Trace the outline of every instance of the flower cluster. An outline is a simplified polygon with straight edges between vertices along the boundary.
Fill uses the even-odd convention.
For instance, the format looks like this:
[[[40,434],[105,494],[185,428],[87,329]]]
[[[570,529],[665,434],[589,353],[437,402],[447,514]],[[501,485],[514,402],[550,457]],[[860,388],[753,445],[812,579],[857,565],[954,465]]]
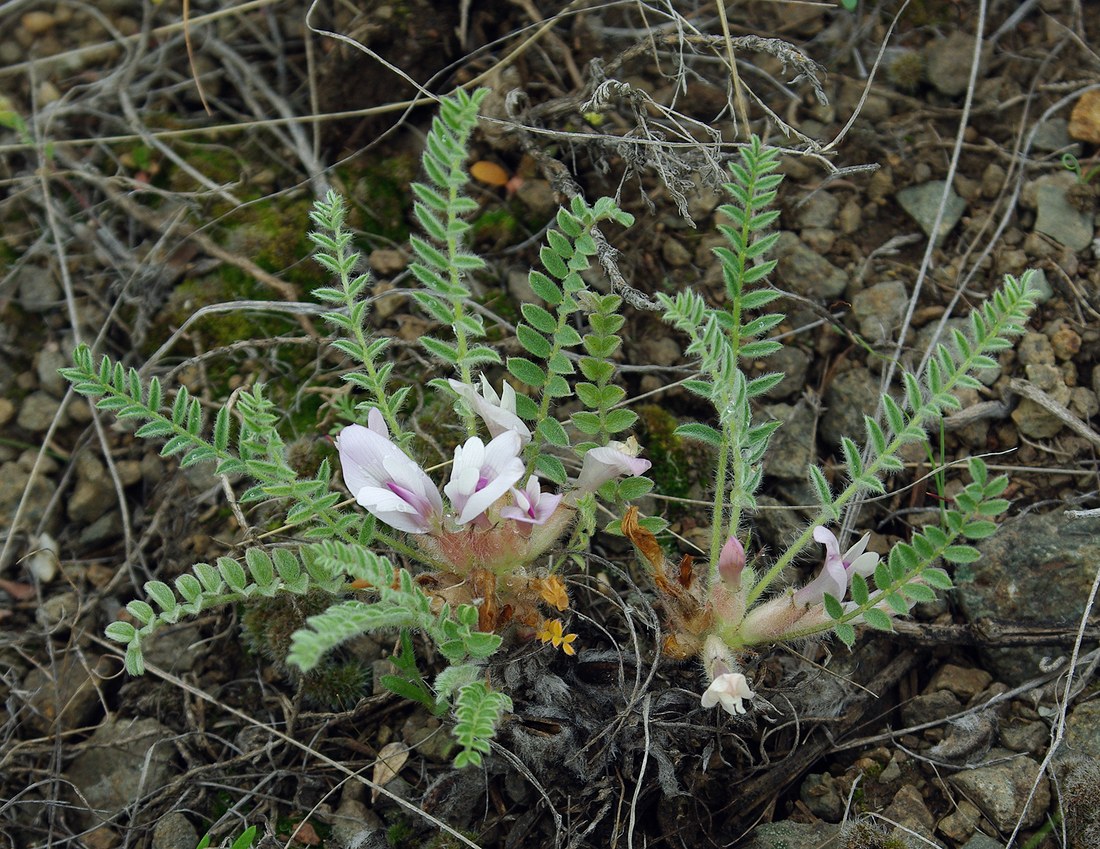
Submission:
[[[756,580],[746,569],[746,555],[741,542],[732,536],[722,548],[717,564],[717,578],[707,587],[699,587],[694,594],[680,593],[675,602],[679,635],[677,649],[682,653],[699,653],[709,684],[700,701],[704,708],[719,706],[732,715],[745,712],[744,700],[755,697],[744,675],[740,672],[733,647],[798,639],[828,630],[832,623],[824,605],[827,594],[840,603],[843,611],[848,614],[858,608],[854,601],[845,602],[854,576],[865,578],[873,574],[880,557],[866,550],[870,535],[864,536],[841,555],[838,539],[825,527],[814,528],[813,538],[825,548],[825,562],[815,578],[799,589],[789,589],[746,611],[749,595]],[[862,622],[862,616],[855,616],[848,620],[855,624]],[[889,606],[883,605],[879,609],[890,613]]]
[[[482,376],[480,392],[468,384],[450,379],[450,387],[482,418],[491,438],[487,443],[473,435],[455,449],[448,482],[442,488],[450,507],[446,510],[439,490],[425,471],[392,441],[382,414],[375,408],[368,413],[368,426],[350,425],[336,439],[345,482],[358,504],[393,529],[414,535],[420,548],[462,574],[477,567],[497,572],[529,563],[558,539],[572,520],[576,498],[595,491],[614,477],[643,474],[652,463],[633,455],[627,446],[616,442],[590,449],[584,456],[581,471],[566,493],[546,492],[535,473],[520,484],[527,470],[520,454],[533,437],[530,430],[516,413],[516,394],[506,382],[499,396]]]

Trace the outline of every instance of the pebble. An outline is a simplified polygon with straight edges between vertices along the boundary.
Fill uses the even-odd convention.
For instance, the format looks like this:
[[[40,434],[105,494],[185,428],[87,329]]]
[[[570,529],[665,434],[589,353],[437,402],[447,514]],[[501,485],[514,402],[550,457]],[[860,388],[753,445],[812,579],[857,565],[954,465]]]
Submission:
[[[46,349],[39,352],[35,359],[35,370],[40,387],[44,390],[57,397],[61,397],[66,391],[68,383],[58,372],[59,369],[69,365],[68,358],[61,354],[60,350],[52,349]]]
[[[682,362],[682,353],[679,344],[673,339],[669,337],[658,337],[649,335],[639,342],[637,346],[638,357],[637,361],[648,365],[663,366],[672,366]]]
[[[833,224],[839,210],[840,203],[836,196],[830,192],[819,190],[809,195],[807,199],[796,208],[794,214],[795,225],[799,228],[830,228]]]
[[[803,242],[813,251],[822,255],[827,254],[832,250],[837,238],[837,234],[835,230],[820,228],[809,228],[800,231],[800,236]]]
[[[1079,145],[1071,145],[1071,140],[1068,130],[1068,121],[1063,118],[1052,118],[1040,123],[1036,128],[1032,140],[1032,149],[1036,151],[1065,151],[1072,146],[1074,152],[1079,152]]]
[[[852,313],[860,321],[859,334],[873,345],[894,338],[907,309],[908,303],[908,294],[902,281],[893,280],[876,284],[854,295],[852,299]]]
[[[1081,95],[1072,111],[1068,126],[1068,135],[1074,139],[1093,144],[1100,144],[1100,90],[1090,90]]]
[[[941,819],[937,825],[936,830],[945,837],[957,844],[961,844],[967,841],[975,832],[981,820],[981,812],[968,800],[960,798],[955,803],[955,810]]]
[[[199,836],[196,830],[184,814],[178,811],[172,811],[160,817],[153,830],[151,849],[193,849],[198,844]]]
[[[0,426],[6,425],[15,417],[16,411],[16,407],[13,401],[8,398],[0,398]]]
[[[847,200],[841,208],[838,214],[838,225],[842,233],[846,235],[853,235],[861,229],[863,214],[862,207],[856,198],[852,197]]]
[[[1006,177],[1006,172],[1003,166],[994,162],[990,162],[984,169],[981,177],[980,188],[982,196],[987,199],[993,199],[999,194],[1004,184]]]
[[[516,198],[529,209],[533,218],[542,221],[548,221],[553,218],[559,206],[557,197],[549,182],[541,179],[527,179],[517,189]]]
[[[65,778],[72,784],[71,800],[74,806],[71,810],[88,823],[114,819],[128,809],[136,799],[154,793],[168,783],[176,771],[173,765],[175,732],[153,719],[130,719],[113,717],[101,724],[83,746],[82,751],[65,771]]]
[[[63,733],[89,724],[99,706],[98,684],[106,674],[111,662],[101,658],[98,662],[94,656],[79,656],[77,652],[70,651],[59,657],[54,668],[32,668],[22,682],[22,689],[28,693],[26,722],[39,732],[47,735]]]
[[[795,233],[784,230],[777,240],[773,255],[777,261],[776,274],[780,285],[805,297],[823,300],[835,299],[843,293],[848,284],[848,277],[846,273],[812,250],[801,241]]]
[[[21,17],[21,24],[24,30],[30,34],[36,36],[44,34],[55,27],[57,22],[54,15],[45,11],[38,10],[29,12],[25,14]]]
[[[918,224],[928,237],[933,237],[933,227],[940,205],[944,200],[945,181],[933,180],[900,190],[897,194],[897,200],[902,207]],[[941,240],[956,226],[966,209],[966,201],[952,189],[948,189],[944,212],[936,237],[937,241]]]
[[[1070,327],[1063,325],[1051,335],[1050,341],[1054,356],[1060,360],[1070,360],[1079,353],[1082,343],[1081,337]]]
[[[935,819],[925,804],[920,792],[911,784],[904,784],[898,790],[890,804],[882,813],[883,820],[895,823],[894,834],[903,836],[906,832],[915,833],[925,838],[931,838],[935,825]]]
[[[825,394],[824,400],[827,408],[821,420],[820,427],[821,436],[831,445],[839,445],[842,437],[846,436],[861,441],[865,432],[863,415],[873,415],[879,402],[879,378],[864,367],[858,367],[838,375],[831,383]]]
[[[803,481],[806,477],[808,465],[814,460],[814,440],[815,414],[807,402],[801,400],[797,405],[781,404],[770,405],[764,408],[765,415],[784,423],[773,435],[769,450],[765,455],[764,464],[765,473],[779,479]]]
[[[1011,832],[1020,820],[1025,828],[1037,826],[1044,820],[1051,801],[1049,781],[1037,762],[1028,757],[1016,755],[1003,749],[993,749],[989,754],[990,758],[1009,757],[1008,761],[962,771],[948,778],[949,783],[973,803],[999,832]],[[1033,784],[1036,788],[1029,805]]]
[[[961,711],[962,703],[956,695],[948,690],[938,690],[914,697],[904,704],[901,709],[901,720],[906,727],[944,719]]]
[[[1055,365],[1054,351],[1049,338],[1045,334],[1036,332],[1028,332],[1022,337],[1017,345],[1016,356],[1021,365]]]
[[[666,238],[662,246],[662,256],[666,263],[673,267],[684,267],[690,265],[692,261],[692,254],[681,242],[673,238]]]
[[[1039,178],[1036,182],[1036,218],[1033,231],[1049,236],[1073,251],[1081,251],[1090,246],[1094,235],[1094,215],[1082,211],[1071,203],[1067,196],[1068,191],[1074,184],[1074,178],[1071,174],[1059,173]]]
[[[1062,755],[1081,757],[1100,762],[1100,701],[1078,703],[1068,714]]]
[[[16,422],[19,427],[33,434],[45,433],[50,427],[56,418],[61,418],[59,424],[64,425],[68,418],[62,413],[60,401],[48,393],[41,391],[36,391],[24,398],[17,417]]]
[[[77,475],[77,481],[72,493],[67,502],[67,514],[71,520],[82,525],[92,524],[116,505],[116,500],[113,482],[104,465],[88,450],[77,455],[75,462]]]
[[[393,276],[404,270],[408,264],[408,259],[402,251],[396,249],[380,248],[371,252],[368,258],[368,264],[374,273],[387,277]]]
[[[1004,723],[999,730],[999,740],[1002,746],[1012,751],[1026,753],[1040,757],[1050,745],[1050,729],[1045,722],[1037,720],[1020,724],[1014,723]]]
[[[817,774],[813,773],[806,776],[801,785],[799,793],[800,799],[814,815],[827,822],[839,823],[845,813],[846,795],[834,777],[828,773]]]
[[[950,691],[964,701],[968,701],[981,692],[991,683],[993,679],[991,674],[983,670],[966,667],[962,667],[948,663],[940,667],[933,676],[925,690],[926,693],[942,690]]]
[[[963,31],[955,31],[945,38],[937,39],[929,44],[926,49],[925,75],[929,83],[941,93],[950,97],[961,96],[968,88],[974,49],[974,35]]]

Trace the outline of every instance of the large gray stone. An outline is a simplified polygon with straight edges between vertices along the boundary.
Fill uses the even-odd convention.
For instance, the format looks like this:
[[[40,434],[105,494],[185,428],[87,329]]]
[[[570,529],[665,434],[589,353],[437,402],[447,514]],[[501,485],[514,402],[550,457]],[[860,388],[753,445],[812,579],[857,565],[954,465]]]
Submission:
[[[995,535],[978,543],[981,559],[956,571],[957,597],[962,612],[971,623],[986,618],[1001,622],[1075,628],[1082,615],[1100,557],[1100,519],[1071,519],[1058,511],[1043,515],[1028,515],[1006,522]],[[1039,664],[1042,658],[1058,652],[1058,648],[1033,649],[1015,647],[1004,649],[987,649],[982,652],[985,664],[998,680],[1017,685],[1039,674]]]

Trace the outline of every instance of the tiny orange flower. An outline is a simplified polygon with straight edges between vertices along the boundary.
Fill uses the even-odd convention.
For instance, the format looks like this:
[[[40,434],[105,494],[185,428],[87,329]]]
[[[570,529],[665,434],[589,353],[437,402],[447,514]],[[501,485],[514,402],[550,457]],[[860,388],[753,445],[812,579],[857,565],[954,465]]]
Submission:
[[[561,612],[569,607],[569,600],[564,583],[559,576],[553,575],[538,582],[539,593],[542,599]]]
[[[575,641],[578,636],[574,633],[563,634],[563,628],[561,620],[545,620],[542,627],[535,636],[545,643],[550,643],[556,648],[560,647],[564,653],[570,656],[575,655],[575,650],[571,644]]]

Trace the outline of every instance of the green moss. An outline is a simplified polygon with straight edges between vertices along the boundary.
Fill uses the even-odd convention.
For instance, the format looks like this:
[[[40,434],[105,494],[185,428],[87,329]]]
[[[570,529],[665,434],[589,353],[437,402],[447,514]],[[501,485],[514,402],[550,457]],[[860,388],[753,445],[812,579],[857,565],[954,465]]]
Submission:
[[[524,231],[523,226],[511,210],[505,207],[500,207],[495,209],[488,210],[480,215],[471,222],[471,243],[476,246],[481,246],[486,249],[497,249],[517,242],[523,237]]]
[[[657,494],[680,498],[688,497],[695,484],[709,485],[710,481],[700,479],[707,474],[712,465],[708,450],[702,443],[683,439],[674,434],[680,423],[677,418],[658,405],[648,404],[634,408],[639,415],[641,431],[638,437],[645,449],[645,455],[653,464],[648,474],[654,481]]]
[[[419,164],[417,157],[407,154],[374,160],[365,167],[341,169],[338,174],[345,184],[355,186],[352,195],[352,213],[349,217],[349,225],[362,230],[368,237],[375,236],[388,243],[405,243],[409,235],[408,217],[412,208],[412,197],[410,184],[418,175]]]

